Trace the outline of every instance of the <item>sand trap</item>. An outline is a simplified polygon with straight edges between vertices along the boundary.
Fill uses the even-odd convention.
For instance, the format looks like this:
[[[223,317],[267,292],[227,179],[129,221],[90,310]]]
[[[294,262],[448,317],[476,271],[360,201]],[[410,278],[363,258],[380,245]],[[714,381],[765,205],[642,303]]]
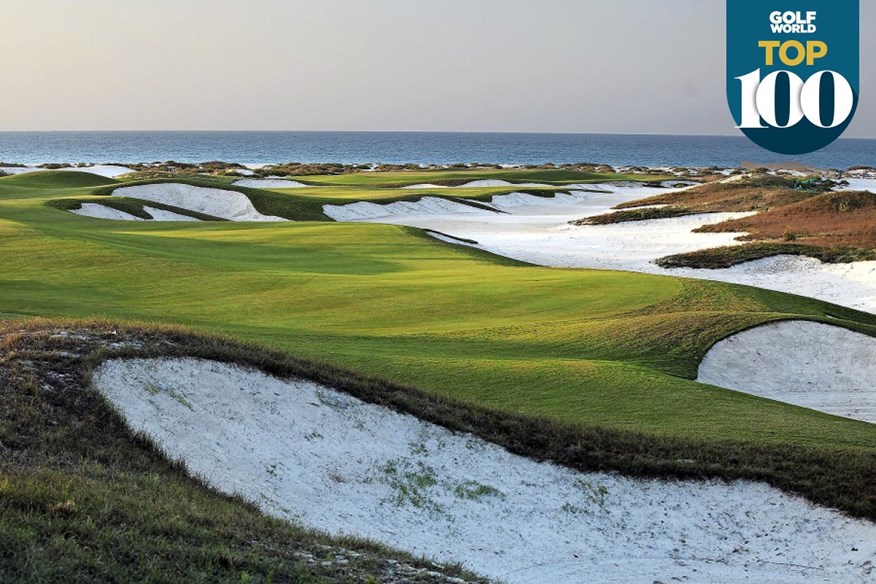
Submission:
[[[335,205],[323,205],[323,213],[337,221],[357,221],[396,217],[403,217],[413,215],[439,215],[450,214],[454,215],[470,213],[493,213],[488,210],[445,199],[434,197],[424,197],[417,201],[404,201],[387,204],[379,204],[368,202],[360,202],[341,206]]]
[[[170,211],[147,206],[144,205],[144,210],[156,221],[169,221],[176,222],[180,221],[185,222],[196,222],[200,221],[199,219]]]
[[[114,220],[137,221],[144,221],[144,219],[130,214],[101,204],[91,203],[82,203],[80,209],[74,210],[70,210],[70,212],[81,216],[104,219]]]
[[[876,525],[847,518],[761,484],[635,480],[604,473],[581,473],[516,456],[470,435],[460,435],[308,382],[284,382],[253,371],[207,361],[179,360],[108,361],[97,371],[93,382],[123,413],[132,429],[149,434],[171,457],[183,459],[191,472],[225,493],[240,493],[270,514],[333,533],[364,537],[445,562],[461,562],[474,571],[509,583],[652,582],[684,581],[718,583],[862,582],[876,553]]]
[[[112,195],[128,197],[160,203],[232,221],[286,221],[282,218],[264,215],[257,211],[247,196],[239,192],[219,189],[197,187],[179,183],[160,183],[119,188],[114,191]]]
[[[418,189],[444,189],[448,186],[425,183],[427,184],[417,184],[405,186],[401,187],[401,189],[409,189],[413,190]]]
[[[840,416],[876,423],[876,338],[833,326],[805,321],[786,321],[760,326],[732,336],[716,344],[708,353],[700,365],[698,381],[808,408]]]
[[[131,221],[149,221],[148,219],[144,219],[99,203],[82,203],[80,209],[69,211],[75,214],[94,218]],[[150,215],[154,221],[167,221],[178,222],[182,221],[193,222],[199,221],[199,219],[169,211],[143,205],[143,209]]]
[[[503,180],[477,180],[452,188],[486,188],[509,187],[547,187],[552,186],[541,183],[514,183]]]
[[[233,183],[234,186],[269,189],[281,189],[306,188],[310,186],[306,184],[291,180],[275,179],[242,179]]]
[[[843,191],[868,191],[876,193],[876,179],[868,178],[848,178],[847,181],[850,185],[836,189]]]
[[[344,221],[370,221],[412,226],[480,242],[480,247],[490,252],[535,264],[554,267],[614,269],[715,280],[749,285],[807,296],[866,311],[876,312],[876,262],[859,262],[851,264],[824,264],[813,258],[780,256],[747,263],[724,270],[664,269],[654,264],[653,260],[670,255],[726,245],[738,245],[737,233],[691,233],[696,227],[746,215],[730,213],[712,214],[609,225],[569,226],[568,221],[610,212],[615,205],[678,189],[655,189],[635,183],[569,185],[572,192],[545,198],[519,193],[492,198],[491,205],[504,213],[467,209],[463,212],[421,213],[412,208],[405,212],[383,213],[373,210],[367,215],[337,214],[336,219]],[[876,180],[862,180],[850,188],[876,188]],[[576,185],[588,191],[575,190]],[[739,180],[735,175],[726,180]]]
[[[492,197],[489,202],[473,201],[477,206],[468,205],[437,197],[426,197],[415,202],[399,202],[386,204],[367,202],[361,202],[344,205],[325,205],[323,209],[324,213],[337,221],[369,221],[396,217],[401,225],[408,219],[423,215],[430,216],[445,215],[451,218],[459,214],[478,214],[488,216],[496,214],[490,210],[503,211],[513,209],[518,212],[529,213],[525,208],[532,208],[537,212],[543,208],[561,208],[592,200],[592,193],[610,194],[625,191],[642,196],[643,192],[654,193],[653,189],[646,188],[640,183],[622,183],[620,184],[601,184],[585,185],[588,190],[571,189],[567,192],[558,192],[551,196],[539,196],[526,193],[512,193]],[[628,198],[623,196],[615,199],[619,202],[625,202]]]

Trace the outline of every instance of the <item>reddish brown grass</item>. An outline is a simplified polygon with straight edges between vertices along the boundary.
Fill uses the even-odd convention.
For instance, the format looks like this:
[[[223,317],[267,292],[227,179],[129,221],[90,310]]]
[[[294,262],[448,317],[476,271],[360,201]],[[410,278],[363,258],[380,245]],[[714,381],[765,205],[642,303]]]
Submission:
[[[748,232],[747,241],[787,241],[818,246],[852,246],[876,251],[876,194],[868,192],[842,192],[824,194],[795,203],[777,207],[750,217],[732,220],[699,228],[699,232]]]

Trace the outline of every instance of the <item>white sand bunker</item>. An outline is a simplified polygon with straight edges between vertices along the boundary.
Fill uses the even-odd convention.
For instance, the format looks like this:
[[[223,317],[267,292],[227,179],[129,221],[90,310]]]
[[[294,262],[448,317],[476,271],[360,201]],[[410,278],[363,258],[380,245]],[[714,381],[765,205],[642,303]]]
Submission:
[[[784,321],[760,326],[732,336],[716,344],[707,354],[700,365],[698,381],[797,405],[840,416],[876,423],[876,338],[833,326],[805,321]]]
[[[257,211],[248,197],[240,192],[219,189],[198,187],[180,183],[160,183],[119,188],[114,191],[113,195],[122,196],[155,202],[231,221],[286,221],[282,218],[264,215]]]
[[[661,271],[671,275],[707,279],[735,283],[740,283],[763,288],[788,292],[819,299],[860,310],[876,313],[876,261],[871,261],[837,264],[822,263],[819,259],[802,256],[779,255],[743,263],[726,269],[709,270],[705,269],[679,268]]]
[[[184,460],[189,470],[223,492],[243,494],[268,513],[332,533],[365,537],[445,562],[459,561],[472,570],[510,583],[650,582],[864,582],[876,556],[876,525],[844,517],[761,484],[633,480],[610,474],[582,473],[516,456],[470,435],[457,434],[308,382],[278,380],[252,370],[195,359],[108,361],[95,373],[94,384],[118,406],[132,428],[146,432],[172,457]]]
[[[83,216],[95,218],[114,220],[137,221],[147,221],[151,220],[135,216],[126,212],[115,209],[105,205],[96,203],[83,203],[79,209],[71,210],[72,213]],[[166,221],[179,222],[183,221],[194,222],[200,221],[199,219],[170,211],[147,206],[143,206],[144,211],[151,216],[153,221]]]
[[[253,188],[274,189],[306,188],[311,186],[297,181],[281,179],[243,179],[234,182],[233,185],[236,186]]]
[[[104,219],[115,220],[138,221],[145,220],[130,214],[101,204],[91,203],[82,203],[79,209],[72,210],[69,212],[82,216]]]
[[[344,205],[323,205],[323,213],[333,219],[340,222],[368,220],[395,216],[402,217],[413,215],[432,215],[478,213],[492,213],[488,209],[437,197],[424,197],[417,201],[403,201],[387,204],[380,204],[369,202],[360,202]]]

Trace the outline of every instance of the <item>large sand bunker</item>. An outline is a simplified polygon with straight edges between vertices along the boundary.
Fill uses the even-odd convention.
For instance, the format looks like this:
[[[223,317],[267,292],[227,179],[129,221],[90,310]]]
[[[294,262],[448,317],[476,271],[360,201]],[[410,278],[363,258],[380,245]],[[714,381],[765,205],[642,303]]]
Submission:
[[[79,209],[73,209],[71,212],[78,215],[95,218],[115,220],[136,221],[151,221],[188,222],[196,222],[200,219],[163,209],[160,209],[144,205],[143,209],[152,219],[147,219],[135,216],[126,212],[102,204],[94,203],[82,203]]]
[[[283,218],[265,215],[258,212],[248,197],[240,192],[221,189],[198,187],[180,183],[159,183],[118,188],[112,193],[116,196],[122,196],[159,203],[231,221],[286,221]]]
[[[95,373],[94,384],[120,409],[133,430],[146,432],[169,456],[183,460],[191,472],[222,492],[242,494],[270,514],[333,533],[365,537],[443,561],[457,561],[478,572],[510,583],[645,582],[693,581],[714,583],[815,581],[836,583],[866,581],[876,553],[876,525],[812,505],[763,484],[635,480],[604,473],[582,473],[520,457],[470,435],[458,434],[309,382],[283,381],[240,367],[193,359],[108,361]]]
[[[700,365],[698,381],[797,405],[840,416],[876,423],[876,338],[835,326],[803,321],[785,321],[763,325],[734,335],[716,344],[707,354]]]
[[[876,261],[847,264],[825,264],[809,257],[779,256],[746,263],[726,269],[664,269],[652,262],[660,257],[728,245],[739,245],[738,233],[693,233],[697,227],[745,216],[739,213],[718,213],[607,225],[570,226],[569,221],[611,212],[614,206],[672,190],[661,190],[635,183],[569,185],[552,197],[541,197],[525,193],[515,193],[493,197],[488,204],[500,213],[456,205],[442,212],[413,205],[370,205],[366,208],[359,203],[324,210],[338,221],[367,221],[411,226],[446,234],[462,240],[478,241],[482,249],[511,258],[548,267],[613,269],[715,280],[749,285],[807,296],[862,310],[876,312]],[[853,187],[876,189],[876,181],[858,181]],[[662,187],[685,186],[684,182],[665,182]]]
[[[308,188],[307,187],[311,186],[297,181],[282,179],[244,179],[236,181],[232,184],[236,186],[253,188],[276,189]]]

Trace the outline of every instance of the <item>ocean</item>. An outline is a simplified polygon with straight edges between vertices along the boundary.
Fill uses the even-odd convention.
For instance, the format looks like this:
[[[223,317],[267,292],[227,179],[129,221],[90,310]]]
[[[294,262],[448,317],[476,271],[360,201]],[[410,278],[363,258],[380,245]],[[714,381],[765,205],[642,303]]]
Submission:
[[[300,162],[449,164],[475,162],[509,164],[572,163],[579,162],[651,166],[711,166],[734,167],[745,161],[766,163],[792,161],[817,167],[845,169],[854,165],[876,166],[876,139],[842,139],[823,150],[809,155],[789,158],[763,150],[743,137],[569,134],[381,132],[0,132],[0,162],[34,164],[49,162],[122,163],[163,161],[200,162],[215,160],[253,164]]]

